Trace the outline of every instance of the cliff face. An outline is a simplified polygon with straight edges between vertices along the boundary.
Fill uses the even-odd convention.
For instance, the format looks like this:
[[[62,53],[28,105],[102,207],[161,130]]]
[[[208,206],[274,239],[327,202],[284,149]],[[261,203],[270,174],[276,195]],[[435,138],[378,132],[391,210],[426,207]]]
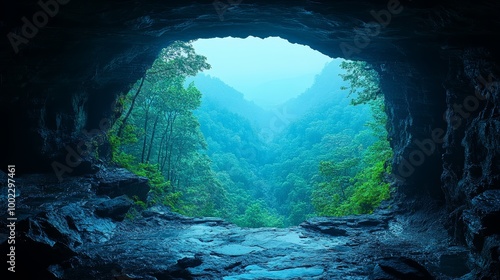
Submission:
[[[98,172],[97,161],[81,144],[90,142],[104,154],[109,153],[108,145],[100,135],[107,130],[114,117],[113,104],[117,95],[128,90],[152,63],[159,51],[173,41],[216,37],[279,36],[295,43],[305,44],[330,56],[366,60],[381,74],[390,122],[388,127],[395,156],[393,166],[398,199],[405,204],[424,208],[431,204],[446,210],[444,223],[452,235],[481,256],[475,260],[488,273],[498,273],[500,198],[500,165],[499,59],[499,45],[496,40],[500,23],[497,18],[500,4],[491,1],[353,1],[139,1],[24,1],[2,2],[0,75],[1,103],[8,129],[7,155],[1,157],[1,165],[16,164],[19,173],[55,173],[59,179]]]

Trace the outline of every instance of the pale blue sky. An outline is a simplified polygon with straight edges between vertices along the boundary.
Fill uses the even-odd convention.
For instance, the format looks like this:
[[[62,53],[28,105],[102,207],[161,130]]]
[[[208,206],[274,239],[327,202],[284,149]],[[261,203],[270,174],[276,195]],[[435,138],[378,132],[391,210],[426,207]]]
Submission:
[[[249,37],[245,39],[229,37],[225,38],[201,39],[192,43],[197,53],[205,56],[213,68],[204,72],[223,81],[244,94],[245,98],[265,107],[271,107],[279,104],[303,92],[312,85],[315,75],[319,74],[325,65],[333,59],[309,48],[311,47],[296,44],[292,44],[285,40],[278,37],[271,37],[264,39]]]

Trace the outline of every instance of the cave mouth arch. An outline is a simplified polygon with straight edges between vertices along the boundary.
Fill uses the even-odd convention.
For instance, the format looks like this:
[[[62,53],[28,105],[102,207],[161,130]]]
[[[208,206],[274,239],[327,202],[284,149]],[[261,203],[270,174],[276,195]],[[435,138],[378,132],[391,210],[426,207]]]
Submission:
[[[139,175],[148,177],[153,185],[147,205],[152,206],[163,204],[186,216],[217,216],[243,227],[284,227],[295,226],[314,216],[341,216],[372,213],[382,201],[390,197],[390,164],[392,153],[386,130],[387,119],[383,97],[380,93],[378,74],[368,63],[329,58],[306,46],[291,43],[278,37],[240,39],[229,37],[187,42],[175,42],[164,49],[153,65],[128,93],[121,96],[118,103],[121,113],[111,130],[113,146],[113,162]]]
[[[34,146],[25,142],[11,141],[10,158],[16,158],[16,154],[30,154],[30,159],[23,162],[26,170],[52,172],[51,164],[55,158],[63,162],[67,151],[62,143],[74,143],[75,128],[99,129],[101,120],[112,115],[109,105],[119,93],[125,92],[151,65],[162,47],[176,40],[190,41],[194,39],[232,36],[242,38],[252,35],[261,38],[280,36],[293,43],[307,45],[331,57],[347,57],[340,46],[344,42],[354,43],[357,34],[353,28],[373,21],[372,11],[381,11],[387,8],[387,3],[383,1],[354,6],[344,3],[331,4],[331,12],[325,11],[322,3],[288,3],[286,9],[279,3],[242,3],[232,6],[225,6],[223,19],[212,3],[201,3],[190,5],[175,2],[162,4],[152,1],[149,5],[159,12],[153,16],[143,9],[139,9],[131,2],[110,14],[103,11],[101,17],[124,22],[122,26],[113,26],[108,22],[95,17],[81,18],[75,15],[90,9],[95,4],[85,7],[68,5],[60,10],[62,22],[54,22],[54,27],[63,27],[64,16],[74,17],[83,22],[97,22],[93,26],[110,27],[106,40],[101,38],[97,29],[87,33],[75,33],[63,40],[57,40],[57,28],[43,28],[32,43],[24,46],[26,53],[33,51],[29,59],[45,66],[35,77],[44,76],[44,71],[66,73],[56,79],[60,82],[52,88],[37,83],[35,78],[27,89],[18,90],[17,78],[6,75],[6,80],[12,83],[12,90],[25,93],[18,103],[21,110],[24,101],[29,102],[31,91],[40,92],[39,88],[46,88],[40,94],[40,100],[48,100],[46,106],[55,110],[43,110],[40,102],[34,106],[32,115],[19,117],[19,127],[29,127],[35,118],[43,121],[44,129],[55,132],[46,133],[50,139],[41,139],[41,134],[20,130],[20,139],[33,139]],[[353,58],[366,61],[389,72],[393,69],[407,69],[411,72],[426,64],[421,61],[432,61],[435,57],[433,51],[426,52],[430,55],[424,60],[417,56],[409,57],[400,51],[423,53],[424,51],[410,42],[402,41],[396,44],[389,40],[382,40],[386,34],[396,37],[407,32],[401,27],[419,20],[403,13],[395,18],[358,53],[353,54]],[[49,43],[60,48],[61,60],[70,60],[76,62],[70,66],[61,62],[56,65],[51,62],[51,56],[37,51],[36,41]],[[388,77],[389,89],[384,91],[394,93],[394,103],[404,102],[405,97],[397,94],[401,88],[392,89],[395,80],[402,84],[407,77]],[[81,83],[80,91],[85,101],[81,108],[72,108],[79,101],[65,93],[76,83]],[[185,15],[200,15],[186,24],[177,24],[175,19]],[[56,121],[62,117],[79,113],[86,115],[86,119],[62,118],[62,122]],[[119,29],[125,29],[132,40],[125,43]],[[359,19],[349,18],[335,10],[358,15]],[[138,12],[128,16],[128,20],[121,18],[128,9]],[[26,68],[19,67],[17,71],[27,76],[35,74],[26,72]],[[40,151],[49,151],[54,149],[59,151],[40,155]],[[393,137],[393,143],[399,142],[398,137]],[[17,110],[14,106],[8,108],[13,112]],[[401,125],[394,123],[394,131]],[[283,15],[280,20],[275,15]],[[68,28],[73,25],[67,21]],[[409,69],[411,63],[415,69]],[[257,22],[254,15],[259,15]],[[402,140],[398,145],[405,145]],[[441,75],[433,75],[437,79]]]
[[[340,46],[346,42],[354,44],[358,34],[356,28],[374,20],[370,12],[386,10],[387,3],[383,1],[353,5],[343,2],[328,4],[316,2],[305,3],[291,2],[287,4],[271,2],[243,3],[226,11],[224,19],[220,19],[212,3],[189,4],[173,2],[161,4],[151,0],[139,8],[133,3],[128,3],[119,8],[115,7],[108,12],[99,3],[91,3],[87,7],[66,5],[60,11],[61,17],[52,23],[54,28],[45,28],[20,52],[21,56],[6,55],[13,70],[6,73],[5,89],[14,93],[15,98],[5,110],[18,117],[11,125],[16,136],[10,138],[8,156],[4,160],[7,167],[9,158],[22,164],[24,172],[53,172],[53,162],[65,163],[70,152],[67,147],[76,148],[82,137],[79,128],[83,127],[90,131],[101,128],[101,121],[114,115],[110,106],[120,93],[128,91],[152,64],[163,47],[174,41],[230,36],[241,38],[252,35],[257,37],[280,36],[292,42],[307,45],[331,57],[347,57]],[[402,13],[396,17],[358,53],[354,53],[352,58],[367,61],[382,72],[381,84],[389,107],[389,130],[395,154],[394,169],[415,147],[408,144],[409,139],[428,137],[425,127],[432,123],[436,127],[447,127],[442,118],[442,109],[445,105],[444,95],[432,96],[431,92],[442,92],[441,85],[447,69],[446,62],[429,68],[436,61],[442,61],[436,42],[427,45],[417,44],[433,36],[429,30],[416,24],[427,17],[415,17],[422,7],[413,7],[408,3],[408,13]],[[424,165],[397,184],[398,192],[418,199],[429,196],[440,204],[444,203],[444,193],[439,186],[442,167],[438,151],[427,158]],[[68,176],[95,172],[93,165],[97,162],[91,159],[67,170],[64,175]],[[73,32],[70,28],[81,29],[77,22],[89,24],[88,32]],[[428,111],[424,114],[416,104],[425,104]],[[43,48],[44,44],[52,46],[53,52],[49,53]],[[60,37],[60,30],[66,30],[68,37]],[[152,15],[146,7],[153,8],[159,12]],[[415,35],[408,40],[400,40],[410,33]],[[18,26],[15,16],[9,26]],[[410,32],[406,26],[413,26],[417,29]],[[91,9],[100,7],[98,14]],[[106,29],[106,37],[99,29]],[[32,114],[18,114],[27,110]],[[86,18],[83,14],[96,14]],[[35,69],[27,66],[40,65]]]

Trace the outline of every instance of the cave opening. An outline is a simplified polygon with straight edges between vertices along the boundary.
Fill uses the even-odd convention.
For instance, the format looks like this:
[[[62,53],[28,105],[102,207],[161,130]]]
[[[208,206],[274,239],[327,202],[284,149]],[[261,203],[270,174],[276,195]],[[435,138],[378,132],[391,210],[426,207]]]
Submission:
[[[120,115],[111,130],[114,163],[139,175],[149,177],[152,187],[148,201],[135,201],[141,207],[163,205],[184,215],[198,217],[220,217],[243,227],[283,227],[296,226],[312,217],[323,216],[341,216],[372,213],[382,202],[390,197],[390,182],[392,153],[386,128],[387,120],[383,95],[380,88],[378,73],[366,62],[331,58],[300,44],[293,44],[279,37],[258,38],[250,36],[246,38],[231,37],[204,39],[186,42],[177,41],[161,51],[160,55],[143,77],[128,92],[120,97],[117,104]],[[127,215],[131,218],[138,214],[136,207]]]

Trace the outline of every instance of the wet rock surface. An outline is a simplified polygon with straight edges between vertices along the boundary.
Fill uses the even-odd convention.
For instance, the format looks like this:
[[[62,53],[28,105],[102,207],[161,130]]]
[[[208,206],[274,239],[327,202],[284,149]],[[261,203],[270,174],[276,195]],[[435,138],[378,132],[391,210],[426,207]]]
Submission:
[[[372,215],[331,218],[313,218],[296,227],[286,228],[241,228],[218,218],[192,218],[173,213],[165,207],[152,207],[135,216],[122,221],[123,210],[129,206],[130,199],[125,195],[112,198],[95,194],[94,187],[100,184],[97,177],[75,177],[62,183],[51,181],[52,175],[34,175],[18,179],[19,183],[26,186],[20,200],[24,215],[19,224],[20,229],[19,258],[18,267],[20,274],[41,279],[263,279],[455,279],[470,273],[475,267],[468,267],[469,251],[453,243],[439,221],[420,220],[435,214],[425,213],[403,214],[396,203],[389,204]],[[29,185],[34,182],[45,182],[40,185]],[[36,260],[38,265],[34,268],[31,264]],[[56,191],[66,187],[66,192]],[[2,246],[6,246],[4,238]]]

